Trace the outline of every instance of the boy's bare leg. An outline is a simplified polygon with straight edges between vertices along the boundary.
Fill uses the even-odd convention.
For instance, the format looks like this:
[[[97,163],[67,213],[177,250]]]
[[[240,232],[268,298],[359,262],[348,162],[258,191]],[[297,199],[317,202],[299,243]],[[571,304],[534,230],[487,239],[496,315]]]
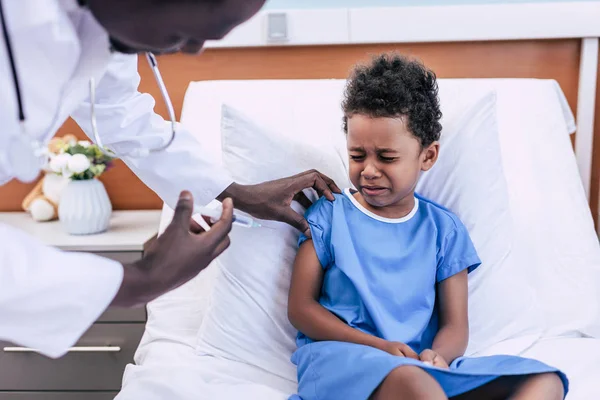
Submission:
[[[537,399],[554,400],[562,400],[564,397],[564,387],[562,381],[556,373],[543,373],[545,374],[533,375],[524,380],[519,386],[509,400],[533,400]]]
[[[426,372],[419,367],[407,366],[403,366],[395,369],[386,377],[382,383],[369,399],[372,400],[448,400],[438,382]]]
[[[467,393],[452,398],[452,400],[477,400],[481,399],[498,400],[535,400],[539,399],[558,400],[562,400],[564,396],[564,390],[561,379],[554,372],[545,374],[526,376],[508,376],[499,378],[481,387]]]

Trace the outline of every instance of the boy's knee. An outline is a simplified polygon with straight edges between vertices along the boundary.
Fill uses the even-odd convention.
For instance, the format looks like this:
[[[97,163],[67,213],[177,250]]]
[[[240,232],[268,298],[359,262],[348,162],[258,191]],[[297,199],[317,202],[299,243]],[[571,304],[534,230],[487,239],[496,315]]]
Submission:
[[[552,399],[564,399],[564,387],[563,383],[561,379],[557,373],[546,373],[538,376],[537,377],[543,384],[547,389],[548,395],[552,394]]]
[[[384,382],[400,389],[398,393],[406,393],[408,398],[428,398],[427,395],[431,394],[432,389],[432,383],[436,386],[438,385],[429,374],[419,367],[411,366],[401,366],[391,371],[386,378]]]
[[[386,379],[390,379],[394,381],[402,382],[407,381],[409,382],[422,375],[429,375],[420,368],[415,366],[402,366],[396,368],[389,373]]]

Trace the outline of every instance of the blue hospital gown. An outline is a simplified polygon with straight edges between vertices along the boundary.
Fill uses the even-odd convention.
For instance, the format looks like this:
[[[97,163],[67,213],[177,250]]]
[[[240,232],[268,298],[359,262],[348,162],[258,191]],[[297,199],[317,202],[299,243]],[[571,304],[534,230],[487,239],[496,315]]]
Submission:
[[[311,230],[316,253],[325,271],[320,299],[320,304],[352,327],[387,340],[405,343],[418,353],[431,347],[438,329],[436,298],[436,284],[467,268],[469,272],[480,266],[480,261],[466,229],[458,218],[446,209],[416,194],[415,208],[406,217],[399,219],[385,219],[367,211],[347,190],[332,202],[322,199],[315,203],[306,214]],[[298,367],[299,396],[304,400],[367,399],[393,369],[403,365],[415,365],[421,367],[437,380],[449,398],[472,390],[504,375],[523,375],[547,372],[558,372],[567,393],[568,381],[563,373],[538,361],[514,356],[495,356],[476,358],[461,357],[453,362],[448,370],[426,365],[416,360],[395,356],[371,347],[349,343],[327,341],[315,342],[299,332],[297,339],[298,348],[291,360]],[[300,243],[307,239],[301,236]]]

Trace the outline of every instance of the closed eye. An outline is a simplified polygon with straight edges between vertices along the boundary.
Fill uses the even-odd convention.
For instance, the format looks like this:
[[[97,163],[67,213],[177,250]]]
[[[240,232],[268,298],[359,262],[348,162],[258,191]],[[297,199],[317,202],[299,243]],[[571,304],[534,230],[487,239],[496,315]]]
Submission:
[[[398,157],[386,157],[380,156],[381,161],[390,163],[395,161],[398,160]]]
[[[365,156],[363,155],[350,155],[351,160],[356,161],[360,161],[364,160]]]

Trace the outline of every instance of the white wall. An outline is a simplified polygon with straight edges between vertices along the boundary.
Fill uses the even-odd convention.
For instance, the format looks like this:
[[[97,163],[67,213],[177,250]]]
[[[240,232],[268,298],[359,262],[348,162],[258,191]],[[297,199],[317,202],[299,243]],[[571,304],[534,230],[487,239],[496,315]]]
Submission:
[[[246,23],[235,29],[222,41],[206,43],[210,47],[235,47],[281,45],[329,45],[333,44],[425,42],[540,39],[563,38],[600,38],[600,1],[566,1],[526,2],[477,0],[480,4],[449,4],[464,1],[475,3],[475,0],[430,0],[440,2],[445,1],[443,5],[389,7],[372,5],[385,0],[374,0],[367,2],[371,7],[352,7],[349,3],[360,3],[364,5],[365,1],[343,0],[348,6],[344,7],[309,8],[265,8]],[[287,27],[282,34],[278,29],[271,37],[267,35],[268,27],[280,26],[276,23],[270,25],[271,17]],[[342,4],[342,0],[319,0],[321,5],[332,4]],[[293,0],[294,4],[305,4],[315,0]],[[290,0],[269,0],[281,4]],[[404,0],[401,4],[407,4],[410,0]],[[419,4],[428,2],[423,0]]]
[[[333,8],[362,7],[419,6],[442,5],[481,4],[499,4],[522,3],[543,3],[577,1],[581,0],[267,0],[265,7],[267,9],[290,9]],[[584,1],[598,1],[596,0],[582,0]]]

